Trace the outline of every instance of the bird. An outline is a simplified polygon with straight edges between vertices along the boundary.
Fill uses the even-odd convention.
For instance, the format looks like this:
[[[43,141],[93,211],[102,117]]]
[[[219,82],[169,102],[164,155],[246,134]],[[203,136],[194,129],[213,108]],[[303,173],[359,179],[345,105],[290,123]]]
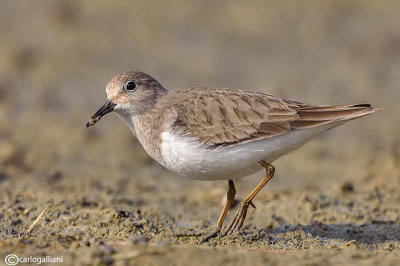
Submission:
[[[202,243],[219,235],[221,237],[240,230],[246,218],[249,205],[255,208],[252,200],[274,175],[275,169],[272,163],[280,157],[297,149],[321,133],[355,119],[362,117],[380,110],[368,104],[330,105],[313,105],[248,90],[226,89],[196,86],[188,86],[169,91],[150,75],[139,71],[130,71],[113,76],[106,86],[107,101],[90,117],[85,127],[94,126],[104,115],[114,112],[128,125],[133,134],[139,141],[148,155],[166,168],[190,179],[207,181],[228,180],[228,190],[225,204],[217,223],[216,229],[202,239]],[[236,193],[234,181],[240,178],[248,176],[263,169],[266,175],[241,203],[229,226],[222,232],[223,223],[232,204]]]

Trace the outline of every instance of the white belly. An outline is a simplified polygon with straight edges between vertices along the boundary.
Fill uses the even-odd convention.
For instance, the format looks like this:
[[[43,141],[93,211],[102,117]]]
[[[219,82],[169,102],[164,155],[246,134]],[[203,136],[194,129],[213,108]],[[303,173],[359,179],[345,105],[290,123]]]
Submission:
[[[206,149],[198,142],[187,137],[175,135],[167,131],[162,133],[162,138],[161,151],[164,161],[163,165],[167,168],[191,179],[206,180],[222,180],[238,178],[252,174],[258,171],[262,168],[257,162],[264,160],[270,163],[282,156],[298,148],[310,140],[317,135],[331,128],[343,123],[343,121],[340,121],[317,127],[307,129],[291,131],[286,134],[280,136],[230,145],[225,147],[219,147],[211,149]]]

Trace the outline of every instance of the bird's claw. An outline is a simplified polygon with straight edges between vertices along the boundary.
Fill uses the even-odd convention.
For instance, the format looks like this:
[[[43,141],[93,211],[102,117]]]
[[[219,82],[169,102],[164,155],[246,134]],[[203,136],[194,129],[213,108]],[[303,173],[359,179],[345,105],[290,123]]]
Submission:
[[[221,236],[232,234],[237,227],[238,232],[239,231],[243,225],[245,219],[247,215],[247,211],[249,206],[251,206],[255,209],[255,205],[250,201],[251,202],[242,202],[239,207],[237,211],[235,216],[231,222],[231,223],[227,229]]]
[[[202,244],[209,241],[209,240],[218,236],[219,236],[221,229],[221,227],[217,226],[217,229],[210,234],[203,238],[200,242],[200,244]]]

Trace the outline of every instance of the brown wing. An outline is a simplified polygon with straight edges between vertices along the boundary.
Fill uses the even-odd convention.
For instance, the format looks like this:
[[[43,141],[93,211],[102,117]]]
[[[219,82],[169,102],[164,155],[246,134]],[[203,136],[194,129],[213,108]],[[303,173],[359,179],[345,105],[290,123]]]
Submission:
[[[365,115],[366,110],[372,110],[371,105],[333,106],[313,106],[260,93],[253,92],[202,88],[181,88],[170,93],[170,106],[175,109],[177,114],[176,121],[173,126],[174,130],[178,131],[193,137],[206,145],[227,145],[240,142],[272,137],[284,134],[291,130],[313,127],[331,122],[339,119],[350,119],[356,115]],[[174,96],[179,93],[179,98]]]

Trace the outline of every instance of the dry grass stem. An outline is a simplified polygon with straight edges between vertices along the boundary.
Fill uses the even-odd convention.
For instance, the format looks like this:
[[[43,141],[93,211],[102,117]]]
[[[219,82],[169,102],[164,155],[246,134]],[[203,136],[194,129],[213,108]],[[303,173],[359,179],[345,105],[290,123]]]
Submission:
[[[48,205],[47,205],[38,216],[30,226],[25,232],[26,234],[30,234],[33,229],[34,229],[36,225],[40,220],[44,214],[45,211],[48,207]]]

